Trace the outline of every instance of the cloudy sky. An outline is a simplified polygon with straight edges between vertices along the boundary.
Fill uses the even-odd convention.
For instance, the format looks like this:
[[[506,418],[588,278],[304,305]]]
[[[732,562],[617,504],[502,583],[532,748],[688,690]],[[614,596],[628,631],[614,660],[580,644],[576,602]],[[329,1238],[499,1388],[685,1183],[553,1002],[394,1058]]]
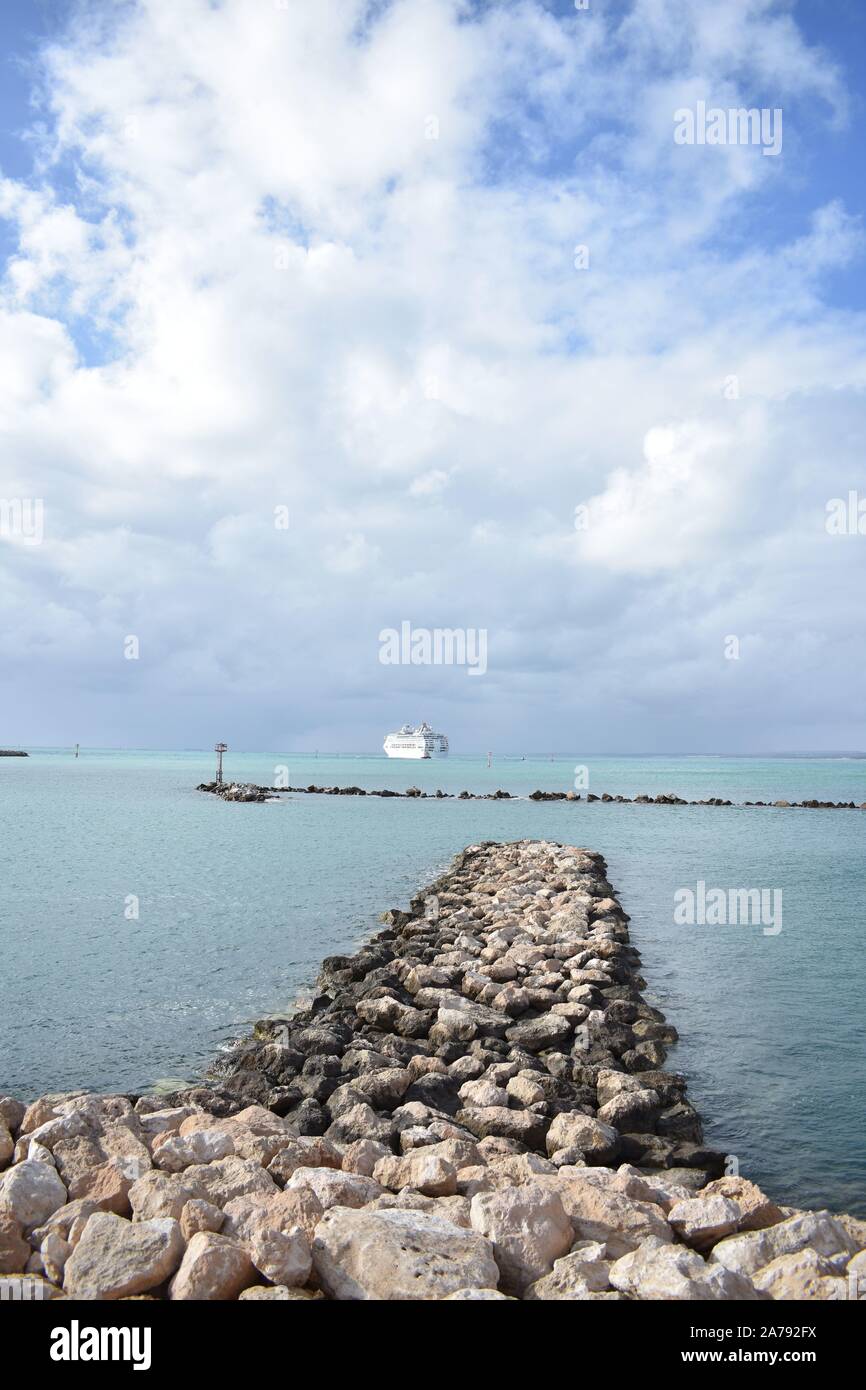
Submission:
[[[376,750],[388,728],[427,717],[461,751],[668,752],[866,748],[866,536],[828,534],[827,502],[866,490],[866,261],[863,80],[866,20],[860,0],[675,0],[364,0],[4,0],[0,157],[0,525],[0,743],[202,747],[222,736],[235,748]],[[380,663],[381,630],[417,627],[486,630],[489,669]],[[699,105],[783,112],[781,154],[752,144],[677,144],[674,112]],[[42,535],[25,534],[26,503],[42,502]]]

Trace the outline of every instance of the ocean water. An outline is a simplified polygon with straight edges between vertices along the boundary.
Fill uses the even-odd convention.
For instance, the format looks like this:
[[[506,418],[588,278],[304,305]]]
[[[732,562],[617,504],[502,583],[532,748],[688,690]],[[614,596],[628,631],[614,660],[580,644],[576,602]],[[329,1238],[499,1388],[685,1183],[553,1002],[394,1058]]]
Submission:
[[[596,803],[468,802],[289,796],[275,803],[231,805],[194,789],[213,775],[213,753],[182,753],[34,750],[28,759],[0,759],[0,1092],[26,1097],[69,1087],[140,1091],[169,1080],[195,1080],[218,1049],[259,1016],[285,1010],[312,985],[322,956],[354,949],[376,927],[379,912],[402,904],[466,845],[482,839],[549,838],[603,852],[642,956],[649,997],[681,1032],[667,1064],[685,1073],[711,1140],[779,1200],[866,1214],[866,1062],[863,1039],[866,812],[638,806]],[[866,762],[857,759],[587,758],[591,791],[774,800],[824,799],[866,801]],[[291,783],[481,791],[569,790],[577,759],[468,758],[398,763],[381,756],[245,755],[230,752],[225,770],[233,778],[268,783],[287,765]],[[770,936],[758,926],[682,926],[674,922],[674,893],[702,881],[710,887],[782,890],[782,931]]]

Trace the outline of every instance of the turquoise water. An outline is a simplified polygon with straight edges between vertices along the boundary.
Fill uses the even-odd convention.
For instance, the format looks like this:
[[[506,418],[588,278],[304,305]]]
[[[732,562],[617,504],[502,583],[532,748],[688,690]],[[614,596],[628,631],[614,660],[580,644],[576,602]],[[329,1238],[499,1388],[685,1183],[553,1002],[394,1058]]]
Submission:
[[[378,912],[405,901],[462,847],[480,839],[551,838],[600,850],[628,913],[652,998],[682,1034],[668,1064],[685,1072],[711,1139],[780,1200],[866,1213],[863,898],[866,875],[866,812],[562,803],[419,801],[300,796],[262,805],[228,805],[193,788],[213,775],[213,753],[170,753],[34,751],[29,759],[0,759],[0,1090],[26,1097],[62,1087],[141,1090],[165,1078],[195,1078],[220,1045],[259,1015],[285,1009],[313,982],[322,955],[354,949],[377,924]],[[578,760],[589,766],[590,791],[627,794],[673,792],[689,798],[866,800],[866,761],[828,759],[494,759],[392,762],[384,758],[228,754],[230,776],[270,784],[284,764],[292,783],[452,790],[568,790]],[[676,926],[672,895],[701,879],[710,887],[782,889],[783,927],[774,937],[752,926]]]

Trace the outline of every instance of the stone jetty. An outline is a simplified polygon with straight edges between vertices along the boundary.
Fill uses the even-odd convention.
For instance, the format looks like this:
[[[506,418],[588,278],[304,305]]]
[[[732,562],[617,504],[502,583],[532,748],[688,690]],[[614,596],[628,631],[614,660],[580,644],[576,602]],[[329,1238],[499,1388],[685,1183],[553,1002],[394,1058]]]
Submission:
[[[687,1099],[685,1078],[664,1066],[677,1032],[644,999],[639,957],[600,855],[585,849],[527,840],[471,846],[405,910],[389,910],[382,929],[355,954],[325,960],[311,1006],[287,1018],[265,1020],[224,1055],[207,1084],[166,1096],[46,1095],[31,1103],[0,1098],[0,1284],[57,1299],[556,1301],[847,1299],[866,1293],[866,1221],[779,1205],[703,1142],[700,1118]]]
[[[288,793],[340,796],[364,796],[405,799],[446,799],[495,801],[527,799],[534,802],[583,802],[582,794],[572,791],[563,792],[535,790],[526,797],[500,789],[491,793],[475,793],[464,790],[459,793],[449,793],[439,789],[430,793],[414,787],[402,792],[388,789],[367,790],[357,786],[346,787],[309,785],[305,787],[267,787],[255,784],[227,783],[199,783],[197,790],[215,795],[227,801],[264,802]],[[659,794],[655,797],[643,794],[631,798],[606,792],[601,794],[588,793],[585,803],[603,803],[676,806],[800,808],[805,809],[866,809],[866,803],[822,801],[811,799],[791,802],[787,800],[738,802],[716,797],[700,800],[687,800],[673,793]]]

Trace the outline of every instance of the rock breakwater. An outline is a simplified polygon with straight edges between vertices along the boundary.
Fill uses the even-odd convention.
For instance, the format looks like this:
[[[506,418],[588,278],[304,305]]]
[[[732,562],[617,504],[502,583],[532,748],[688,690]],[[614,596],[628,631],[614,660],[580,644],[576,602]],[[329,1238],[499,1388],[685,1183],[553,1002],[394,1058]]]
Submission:
[[[225,783],[199,783],[197,790],[216,795],[227,801],[264,802],[288,793],[339,796],[363,796],[404,799],[446,799],[494,801],[527,799],[534,802],[608,803],[642,805],[734,807],[755,807],[821,809],[866,809],[866,803],[822,801],[811,799],[791,802],[786,800],[737,802],[717,797],[700,800],[688,800],[671,793],[654,796],[642,794],[632,798],[621,795],[587,793],[585,800],[581,793],[535,790],[526,797],[500,789],[490,793],[474,793],[464,790],[459,793],[451,793],[438,789],[434,792],[426,792],[414,787],[402,792],[388,789],[369,790],[356,786],[345,787],[309,785],[305,787],[267,787],[255,784]]]
[[[31,1103],[0,1099],[0,1282],[27,1279],[47,1297],[284,1300],[691,1300],[842,1299],[866,1277],[866,1224],[849,1217],[781,1208],[746,1178],[724,1173],[724,1156],[706,1146],[682,1076],[663,1065],[676,1031],[644,999],[639,957],[599,854],[546,841],[472,845],[408,907],[385,913],[384,928],[355,954],[325,960],[311,1007],[288,1018],[264,1020],[216,1066],[211,1084],[164,1097],[49,1095]]]

